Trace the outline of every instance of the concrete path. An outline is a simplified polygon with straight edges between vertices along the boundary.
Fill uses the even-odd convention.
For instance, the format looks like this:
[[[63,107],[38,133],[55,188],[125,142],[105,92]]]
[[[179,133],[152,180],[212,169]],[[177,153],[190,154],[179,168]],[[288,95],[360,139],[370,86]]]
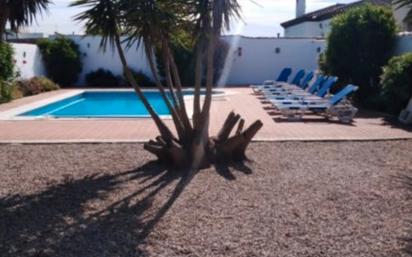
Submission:
[[[259,98],[248,88],[226,88],[227,96],[215,99],[211,112],[211,134],[217,133],[229,112],[233,110],[241,114],[248,124],[258,119],[263,120],[264,126],[255,139],[259,141],[332,140],[383,140],[412,138],[411,130],[394,126],[387,123],[383,117],[362,116],[357,118],[353,124],[346,125],[335,122],[330,122],[320,117],[314,116],[307,116],[303,121],[288,121],[283,119],[272,110],[268,104],[263,104]],[[150,118],[141,119],[94,119],[62,120],[54,119],[32,120],[12,120],[0,121],[0,143],[42,143],[65,142],[135,142],[146,141],[158,135],[157,130]],[[0,105],[0,114],[7,111],[63,94],[67,94],[71,90],[60,90],[31,97],[16,100],[10,103]],[[165,122],[171,125],[171,120]]]

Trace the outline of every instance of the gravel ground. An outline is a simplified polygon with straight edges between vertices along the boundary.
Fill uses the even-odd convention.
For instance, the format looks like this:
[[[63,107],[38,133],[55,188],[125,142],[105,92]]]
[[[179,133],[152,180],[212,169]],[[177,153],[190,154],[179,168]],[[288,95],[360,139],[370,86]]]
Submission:
[[[152,157],[137,144],[28,145],[0,145],[0,256],[71,256],[75,257],[152,256],[377,256],[405,256],[403,238],[407,236],[408,219],[412,210],[411,195],[398,177],[412,173],[412,141],[391,141],[392,142],[292,143],[255,143],[250,146],[249,157],[254,161],[240,165],[213,168],[199,172],[180,194],[180,175],[172,175],[152,161]]]

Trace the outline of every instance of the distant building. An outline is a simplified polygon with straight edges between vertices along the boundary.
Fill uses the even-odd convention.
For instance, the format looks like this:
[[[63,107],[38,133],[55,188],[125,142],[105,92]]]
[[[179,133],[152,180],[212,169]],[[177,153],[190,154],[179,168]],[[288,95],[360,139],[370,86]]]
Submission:
[[[8,41],[9,40],[13,41],[18,40],[29,40],[45,38],[47,36],[43,33],[38,33],[22,32],[18,32],[18,33],[11,31],[7,31],[6,36]]]
[[[363,0],[348,4],[338,4],[331,6],[312,12],[305,14],[305,0],[296,0],[296,18],[292,20],[287,21],[281,24],[285,31],[284,36],[287,37],[316,37],[323,38],[330,32],[331,26],[330,24],[333,18],[334,17],[350,9],[361,5],[367,3],[384,6],[391,6],[391,0]]]
[[[5,36],[6,41],[16,43],[20,43],[35,44],[37,43],[39,39],[47,38],[48,36],[44,33],[37,33],[23,32],[19,32],[17,33],[13,31],[7,30]]]

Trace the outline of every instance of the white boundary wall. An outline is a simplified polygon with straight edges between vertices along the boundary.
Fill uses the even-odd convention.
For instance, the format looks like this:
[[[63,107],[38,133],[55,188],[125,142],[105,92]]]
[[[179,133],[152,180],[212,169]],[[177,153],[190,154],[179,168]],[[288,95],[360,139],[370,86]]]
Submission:
[[[85,75],[100,68],[112,71],[111,72],[115,75],[122,75],[123,69],[118,55],[116,49],[112,49],[109,44],[105,52],[100,47],[100,37],[88,36],[85,37],[81,36],[67,36],[71,39],[77,44],[78,44],[83,55],[82,61],[83,63],[83,69],[79,79],[78,84],[85,85]],[[143,46],[139,46],[138,48],[136,44],[127,49],[125,46],[125,53],[128,63],[133,70],[137,71],[141,71],[151,78],[153,77],[148,64]]]
[[[225,67],[221,78],[219,82],[219,86],[228,85],[239,85],[256,83],[260,83],[265,80],[276,78],[282,68],[287,67],[291,67],[295,71],[299,69],[314,70],[318,69],[318,62],[319,54],[325,50],[327,41],[309,38],[254,38],[239,36],[227,36],[223,38],[230,45],[229,55],[225,63]],[[99,48],[100,38],[96,37],[68,36],[78,44],[83,55],[83,69],[78,82],[79,85],[84,85],[85,75],[92,71],[102,68],[112,71],[116,75],[122,75],[122,67],[116,51],[113,51],[109,46],[105,53]],[[36,45],[30,44],[12,44],[15,50],[15,57],[16,65],[23,78],[30,78],[34,76],[45,75],[45,70],[40,52]],[[142,71],[150,77],[152,77],[143,47],[132,46],[126,53],[129,64],[133,69]],[[407,52],[412,52],[412,34],[403,34],[399,36],[394,55],[398,55]]]
[[[14,61],[16,66],[16,70],[19,72],[21,77],[27,79],[36,76],[44,76],[46,73],[44,65],[39,48],[35,45],[31,44],[12,44],[14,51]]]
[[[280,70],[286,67],[290,67],[295,71],[299,69],[314,70],[318,69],[318,62],[319,54],[325,50],[326,43],[325,40],[320,40],[304,38],[252,38],[237,36],[225,37],[225,39],[231,47],[228,59],[225,65],[224,75],[219,84],[223,84],[234,85],[260,83],[265,80],[276,79]]]

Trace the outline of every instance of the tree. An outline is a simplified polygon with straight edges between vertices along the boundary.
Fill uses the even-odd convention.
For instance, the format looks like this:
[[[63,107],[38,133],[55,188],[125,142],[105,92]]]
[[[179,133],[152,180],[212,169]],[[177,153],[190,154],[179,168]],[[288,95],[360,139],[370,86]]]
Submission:
[[[178,68],[180,72],[181,81],[184,86],[194,86],[194,76],[195,66],[194,68],[195,59],[194,44],[192,36],[189,31],[180,30],[173,32],[170,43],[173,56],[175,57],[175,61]],[[227,55],[229,50],[229,46],[227,42],[220,38],[217,43],[217,50],[215,54],[215,75],[214,82],[217,83],[220,77],[223,70]],[[156,54],[157,66],[159,74],[164,78],[165,74],[163,64],[161,50],[156,48]]]
[[[352,9],[337,17],[332,22],[332,27],[330,35],[328,37],[328,46],[323,59],[321,63],[326,72],[339,77],[340,81],[347,83],[353,83],[359,85],[360,89],[357,95],[357,99],[359,103],[363,104],[367,103],[370,97],[376,95],[379,91],[379,77],[382,71],[382,67],[386,64],[390,57],[394,46],[397,28],[391,9],[372,5],[366,5]]]
[[[140,1],[126,0],[77,0],[71,5],[87,7],[86,11],[78,15],[75,19],[85,21],[86,31],[98,31],[102,37],[101,45],[104,50],[108,43],[116,47],[128,80],[152,117],[159,131],[160,136],[144,145],[145,149],[157,156],[160,161],[179,167],[188,167],[192,170],[197,170],[218,161],[240,161],[246,159],[245,151],[252,138],[263,125],[261,121],[257,121],[244,131],[244,121],[240,116],[233,113],[229,115],[220,132],[216,137],[209,137],[210,110],[212,102],[212,96],[214,69],[214,55],[217,41],[223,29],[229,27],[229,20],[239,16],[240,7],[236,0],[144,0]],[[155,112],[140,87],[136,82],[128,67],[123,48],[124,45],[131,46],[136,42],[144,45],[146,53],[157,87],[171,114],[175,126],[176,136],[165,124]],[[183,27],[189,27],[194,39],[194,47],[196,54],[195,74],[194,113],[191,121],[186,111],[186,105],[183,96],[180,74],[171,50],[170,44],[172,32]],[[162,60],[165,68],[166,90],[157,73],[153,50],[156,46],[162,53]],[[202,81],[205,81],[206,91],[204,100],[202,104],[200,98]],[[229,136],[238,123],[238,126],[233,136]],[[120,39],[123,35],[125,40]]]
[[[383,73],[381,77],[382,91],[382,99],[384,110],[392,114],[397,115],[401,112],[402,109],[406,107],[408,103],[412,96],[412,53],[407,53],[402,55],[391,58],[388,63],[383,69]]]
[[[394,0],[393,3],[398,9],[405,7],[409,8],[409,10],[404,20],[407,23],[411,25],[412,25],[412,0]]]
[[[20,27],[30,25],[34,20],[36,15],[46,10],[48,6],[51,2],[50,0],[2,0],[0,3],[0,42],[2,42],[4,37],[6,28],[6,24],[9,23],[12,30],[17,31]]]
[[[81,71],[83,65],[81,59],[81,53],[77,44],[71,40],[63,37],[59,37],[53,40],[45,39],[39,40],[38,45],[40,50],[45,64],[48,76],[54,81],[61,85],[65,86],[69,86],[76,82]]]
[[[9,44],[5,42],[1,43],[0,44],[0,81],[6,81],[11,79],[14,75],[14,67],[13,56],[14,52],[12,46]]]

